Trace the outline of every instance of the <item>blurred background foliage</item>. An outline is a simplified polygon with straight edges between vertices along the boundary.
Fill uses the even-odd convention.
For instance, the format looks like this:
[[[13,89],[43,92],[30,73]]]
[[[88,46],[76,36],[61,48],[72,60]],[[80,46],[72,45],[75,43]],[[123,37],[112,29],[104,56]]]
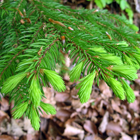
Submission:
[[[106,9],[112,13],[121,15],[122,16],[126,18],[131,24],[133,23],[140,28],[140,0],[56,0],[65,5],[67,5],[71,7],[73,9],[83,8],[90,9],[96,8],[97,9]]]

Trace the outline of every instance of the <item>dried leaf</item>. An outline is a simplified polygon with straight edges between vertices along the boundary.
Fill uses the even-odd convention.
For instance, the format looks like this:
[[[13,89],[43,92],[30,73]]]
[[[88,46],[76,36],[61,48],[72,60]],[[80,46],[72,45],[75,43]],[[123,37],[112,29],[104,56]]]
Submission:
[[[12,135],[19,136],[25,135],[25,131],[24,133],[22,129],[21,127],[22,126],[18,126],[20,125],[15,121],[17,120],[11,119],[11,132],[10,132]],[[22,121],[22,123],[23,123],[23,122]]]
[[[66,127],[63,134],[65,136],[72,136],[80,134],[84,134],[84,131],[75,127],[74,127],[70,125],[66,125]]]
[[[110,121],[112,122],[109,122],[106,128],[107,135],[110,136],[115,136],[119,135],[122,131],[122,129],[117,123]]]
[[[83,126],[86,131],[92,134],[97,134],[98,132],[97,133],[97,128],[95,124],[91,121],[90,120],[86,120]]]
[[[135,102],[129,104],[129,108],[133,110],[134,112],[138,112],[139,110],[139,104],[138,100],[133,101]]]
[[[103,133],[105,132],[107,125],[108,124],[109,112],[107,111],[104,115],[101,123],[99,127],[99,131]]]
[[[57,92],[55,96],[55,100],[58,102],[62,102],[66,101],[69,97],[69,94],[67,93],[61,93],[63,92],[59,93]]]
[[[99,88],[103,94],[107,97],[112,97],[112,92],[107,84],[102,80],[99,82]]]
[[[58,118],[63,122],[67,120],[69,117],[70,119],[70,116],[71,112],[67,110],[61,109],[62,110],[58,110],[56,116]]]
[[[120,113],[121,115],[122,113],[122,112],[120,108],[118,106],[113,99],[111,101],[112,107],[115,111]]]

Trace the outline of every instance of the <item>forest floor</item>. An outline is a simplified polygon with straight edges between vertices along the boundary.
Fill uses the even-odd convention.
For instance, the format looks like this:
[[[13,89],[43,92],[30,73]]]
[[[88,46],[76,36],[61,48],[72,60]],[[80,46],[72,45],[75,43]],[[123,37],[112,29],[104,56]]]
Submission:
[[[107,86],[105,82],[100,81],[99,88],[97,85],[93,85],[93,88],[90,99],[87,103],[81,104],[78,98],[77,93],[78,91],[75,87],[78,82],[73,82],[73,83],[69,81],[69,77],[66,73],[63,78],[64,78],[66,86],[66,92],[57,92],[51,87],[47,88],[43,87],[46,98],[47,99],[43,99],[44,102],[52,104],[57,110],[57,114],[52,116],[53,115],[48,115],[43,112],[40,119],[41,121],[40,126],[41,126],[39,131],[35,131],[32,127],[28,118],[22,118],[14,120],[11,114],[12,108],[14,104],[12,101],[9,105],[9,97],[4,97],[0,102],[0,140],[140,140],[140,72],[138,72],[138,78],[132,83],[130,83],[131,87],[134,91],[136,98],[135,102],[129,104],[126,100],[122,102],[119,98],[115,97],[111,89]],[[65,4],[69,5],[73,8],[81,6],[85,7],[86,4],[84,0],[79,1],[78,5],[75,3],[69,2],[65,0]],[[66,60],[66,64],[69,68],[71,62],[67,55],[65,55]],[[135,21],[139,25],[139,18]]]

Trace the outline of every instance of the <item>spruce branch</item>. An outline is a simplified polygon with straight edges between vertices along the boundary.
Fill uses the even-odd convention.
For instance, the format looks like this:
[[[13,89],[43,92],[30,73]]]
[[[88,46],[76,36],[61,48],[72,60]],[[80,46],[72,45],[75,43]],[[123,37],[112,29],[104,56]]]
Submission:
[[[135,25],[129,24],[129,22],[117,15],[111,14],[106,11],[93,9],[94,10],[73,10],[58,3],[45,0],[37,1],[39,0],[18,0],[16,1],[8,1],[1,4],[0,9],[1,14],[0,17],[0,35],[2,36],[0,39],[0,81],[1,93],[9,95],[10,101],[14,100],[15,104],[13,114],[14,118],[18,118],[23,115],[28,117],[31,121],[32,126],[37,130],[39,129],[40,125],[39,113],[41,108],[48,114],[55,114],[56,112],[55,108],[51,105],[41,101],[44,96],[42,85],[47,86],[52,85],[54,89],[60,92],[64,91],[66,89],[65,84],[61,76],[55,72],[56,64],[62,65],[62,55],[68,53],[69,57],[73,60],[73,64],[76,64],[74,68],[69,72],[71,81],[79,81],[79,84],[75,87],[79,90],[78,94],[81,102],[84,103],[89,100],[92,89],[92,84],[96,81],[98,85],[101,78],[111,87],[115,95],[122,100],[127,99],[129,103],[134,102],[135,98],[133,91],[126,82],[126,80],[134,81],[137,77],[137,71],[140,67],[140,49],[139,47],[140,37],[137,33],[138,29]],[[79,79],[82,73],[83,78]]]

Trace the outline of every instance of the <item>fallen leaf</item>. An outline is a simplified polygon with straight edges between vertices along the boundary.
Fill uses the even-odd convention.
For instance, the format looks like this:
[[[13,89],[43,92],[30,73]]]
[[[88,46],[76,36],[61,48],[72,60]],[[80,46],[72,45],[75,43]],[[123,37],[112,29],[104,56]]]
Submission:
[[[129,104],[129,108],[133,110],[134,112],[138,112],[139,110],[139,103],[136,99],[134,102]]]
[[[61,109],[57,111],[56,116],[58,118],[63,122],[65,122],[69,117],[70,119],[71,112],[67,110]]]
[[[58,102],[63,102],[67,100],[70,96],[68,93],[61,93],[63,92],[59,93],[57,92],[55,96],[55,100]]]
[[[120,124],[122,127],[122,128],[125,132],[129,132],[129,126],[128,121],[123,118],[120,118]]]
[[[117,105],[113,99],[111,99],[111,102],[113,110],[115,110],[115,111],[120,113],[121,115],[122,113],[122,112],[118,105]]]
[[[103,116],[105,112],[104,108],[103,108],[105,101],[103,100],[101,100],[97,107],[97,110],[99,114]]]
[[[74,108],[75,110],[80,108],[80,112],[81,111],[81,107],[82,105],[80,101],[81,100],[76,100],[74,99],[71,101],[72,103],[73,110]]]
[[[112,92],[109,87],[106,83],[106,82],[103,81],[105,80],[100,80],[99,84],[99,88],[104,95],[109,98],[110,97],[112,97]]]
[[[110,136],[118,136],[122,131],[122,129],[119,124],[116,123],[112,121],[108,123],[106,129],[107,135]]]
[[[85,134],[84,133],[84,131],[75,127],[74,127],[70,125],[66,125],[66,127],[64,131],[63,136],[72,136],[80,134]],[[85,135],[83,135],[83,136],[84,136]]]
[[[11,126],[10,133],[11,135],[20,136],[25,135],[25,131],[24,133],[22,129],[16,121],[16,120],[12,118],[11,121]]]
[[[99,129],[100,132],[104,133],[106,129],[108,122],[109,114],[108,110],[104,115],[101,123],[98,129]]]
[[[92,134],[97,134],[98,133],[96,125],[91,121],[90,120],[86,120],[83,126],[86,131]]]
[[[77,123],[73,121],[72,123],[71,123],[73,127],[75,127],[79,129],[83,129],[83,127]]]

